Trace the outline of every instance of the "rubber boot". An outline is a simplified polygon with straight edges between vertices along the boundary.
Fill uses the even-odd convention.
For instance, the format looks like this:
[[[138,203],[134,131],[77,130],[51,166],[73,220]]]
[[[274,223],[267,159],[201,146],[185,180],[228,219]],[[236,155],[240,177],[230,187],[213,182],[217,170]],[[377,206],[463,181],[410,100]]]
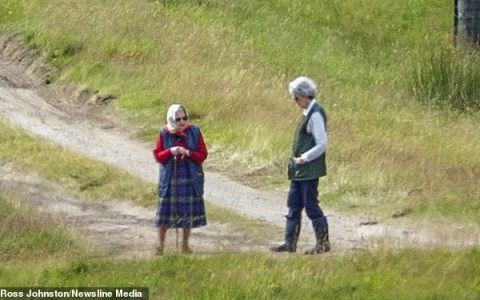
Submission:
[[[329,236],[328,225],[326,217],[322,217],[317,219],[312,220],[312,223],[316,239],[316,245],[311,249],[306,251],[305,254],[309,255],[316,254],[324,253],[330,251],[331,247],[330,248]]]
[[[296,252],[297,244],[301,229],[301,219],[290,219],[287,217],[286,227],[285,240],[283,244],[276,246],[270,248],[270,251],[275,252],[287,252],[294,253]]]

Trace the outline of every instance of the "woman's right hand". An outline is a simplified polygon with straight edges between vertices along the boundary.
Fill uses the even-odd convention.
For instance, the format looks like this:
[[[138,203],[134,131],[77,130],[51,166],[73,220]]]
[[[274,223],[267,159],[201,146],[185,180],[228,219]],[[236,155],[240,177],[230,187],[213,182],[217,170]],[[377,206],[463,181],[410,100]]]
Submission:
[[[182,147],[176,146],[172,147],[170,149],[171,154],[177,156],[175,155],[180,155],[181,153],[181,151]]]

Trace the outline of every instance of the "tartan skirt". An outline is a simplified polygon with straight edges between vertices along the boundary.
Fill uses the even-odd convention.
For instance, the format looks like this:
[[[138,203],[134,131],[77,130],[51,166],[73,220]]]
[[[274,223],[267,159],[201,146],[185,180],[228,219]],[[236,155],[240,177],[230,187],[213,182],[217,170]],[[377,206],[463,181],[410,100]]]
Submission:
[[[173,228],[191,228],[203,226],[207,224],[206,220],[205,207],[203,197],[195,195],[190,174],[187,165],[184,161],[177,161],[175,170],[170,183],[170,193],[166,197],[160,198],[157,205],[156,218],[156,227]]]

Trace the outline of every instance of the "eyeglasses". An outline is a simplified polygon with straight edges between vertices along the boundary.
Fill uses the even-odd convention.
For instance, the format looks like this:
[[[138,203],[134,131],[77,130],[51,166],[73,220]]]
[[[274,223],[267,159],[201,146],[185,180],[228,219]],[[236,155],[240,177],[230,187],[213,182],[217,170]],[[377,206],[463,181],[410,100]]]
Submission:
[[[294,96],[293,99],[296,103],[297,102],[301,99],[297,96]]]
[[[186,116],[183,117],[175,118],[175,122],[180,122],[181,120],[186,121],[188,120],[188,117]]]

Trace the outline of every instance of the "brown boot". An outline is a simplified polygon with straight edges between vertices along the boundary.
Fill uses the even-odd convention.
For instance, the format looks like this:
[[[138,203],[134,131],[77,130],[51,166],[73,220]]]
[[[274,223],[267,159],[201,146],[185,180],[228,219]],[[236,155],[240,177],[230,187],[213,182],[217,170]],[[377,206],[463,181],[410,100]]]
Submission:
[[[306,251],[305,252],[306,255],[311,255],[318,254],[322,253],[329,252],[331,248],[330,249],[330,244],[328,240],[321,243],[317,243],[314,247]]]
[[[316,233],[315,232],[317,241],[315,246],[304,253],[307,255],[319,254],[322,253],[329,252],[331,248],[329,242],[328,231],[326,232],[322,232]]]
[[[306,251],[305,254],[309,255],[316,254],[324,253],[330,251],[329,235],[328,226],[327,220],[325,216],[312,220],[312,223],[315,234],[316,240],[316,245],[311,249]]]

